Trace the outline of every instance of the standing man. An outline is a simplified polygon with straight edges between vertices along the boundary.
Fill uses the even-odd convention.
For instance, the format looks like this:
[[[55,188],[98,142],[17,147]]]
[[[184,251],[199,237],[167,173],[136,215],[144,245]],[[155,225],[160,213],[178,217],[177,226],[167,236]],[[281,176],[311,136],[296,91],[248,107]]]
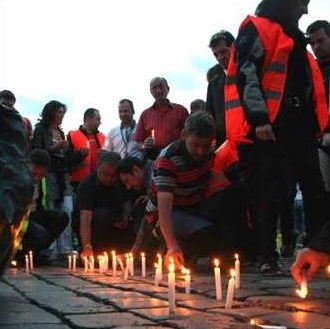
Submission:
[[[133,133],[134,134],[136,127],[136,123],[133,117],[135,112],[132,100],[126,99],[121,99],[119,103],[118,109],[121,122],[120,126],[114,128],[110,130],[107,136],[106,142],[105,149],[109,151],[114,151],[120,154],[122,159],[126,157],[128,153],[132,148],[131,143]]]
[[[326,88],[326,92],[328,103],[328,109],[329,107],[330,85],[330,22],[323,20],[318,20],[308,26],[307,30],[307,34],[310,40],[310,44],[315,55],[317,59],[323,75],[324,83]],[[330,199],[330,125],[328,124],[319,150],[320,162],[321,170],[322,172],[326,190],[328,203],[329,205]]]
[[[88,175],[95,170],[97,162],[97,152],[104,146],[105,140],[105,135],[98,130],[101,123],[101,117],[99,111],[94,108],[89,108],[84,112],[83,125],[80,126],[78,130],[68,132],[68,141],[70,142],[71,164],[72,168],[71,175],[71,184],[76,192],[80,182]]]
[[[307,41],[298,27],[299,20],[303,14],[307,14],[309,0],[262,0],[256,9],[256,16],[248,16],[241,25],[231,56],[225,90],[227,138],[238,143],[238,153],[241,159],[253,156],[254,165],[252,190],[256,204],[255,207],[261,255],[261,263],[260,270],[263,275],[277,275],[283,273],[278,265],[275,241],[280,206],[288,184],[286,172],[289,171],[296,176],[301,187],[306,209],[306,216],[310,219],[307,226],[307,233],[310,238],[320,230],[325,221],[324,187],[320,170],[317,146],[317,140],[323,133],[328,121],[328,114],[322,75],[314,58],[306,49]]]
[[[170,102],[167,97],[170,89],[165,78],[161,77],[154,77],[150,83],[150,91],[156,102],[149,108],[143,111],[140,117],[133,139],[139,143],[139,148],[144,151],[145,151],[147,156],[153,159],[158,155],[159,151],[180,137],[185,121],[189,114],[186,108],[181,105]]]
[[[210,113],[215,120],[217,129],[217,145],[221,145],[225,141],[226,137],[225,112],[224,99],[224,90],[227,66],[229,62],[231,46],[235,39],[231,33],[222,29],[221,31],[213,35],[210,40],[209,46],[218,63],[214,68],[217,73],[210,79],[207,90],[206,111]]]

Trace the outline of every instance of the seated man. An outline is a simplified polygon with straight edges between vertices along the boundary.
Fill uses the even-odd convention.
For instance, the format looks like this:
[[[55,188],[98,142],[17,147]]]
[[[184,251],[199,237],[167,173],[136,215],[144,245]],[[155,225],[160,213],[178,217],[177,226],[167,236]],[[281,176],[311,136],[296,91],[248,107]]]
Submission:
[[[87,256],[92,256],[94,252],[101,252],[111,249],[115,249],[119,252],[126,252],[134,240],[134,231],[133,226],[124,212],[125,205],[122,188],[117,180],[117,168],[121,160],[120,155],[115,152],[103,150],[99,152],[99,157],[96,171],[85,178],[78,188],[78,205],[80,213],[80,239],[82,250],[82,257]]]
[[[162,150],[159,156],[155,161],[148,202],[146,208],[146,218],[148,225],[154,227],[158,224],[166,245],[166,261],[171,256],[179,268],[185,261],[192,264],[198,257],[207,255],[220,245],[222,237],[216,228],[216,224],[199,216],[198,207],[203,197],[203,191],[209,178],[210,171],[214,158],[213,146],[215,145],[215,124],[213,119],[207,112],[198,112],[189,116],[185,123],[181,138]]]
[[[51,161],[47,151],[39,149],[34,149],[31,153],[32,171],[32,175],[35,186],[32,206],[27,229],[22,242],[23,251],[19,254],[24,255],[30,250],[34,251],[36,264],[44,265],[48,264],[48,260],[39,253],[44,249],[48,248],[60,235],[67,225],[69,221],[68,215],[64,212],[58,211],[50,211],[44,210],[41,204],[39,194],[39,190],[41,179],[45,177],[50,167]]]

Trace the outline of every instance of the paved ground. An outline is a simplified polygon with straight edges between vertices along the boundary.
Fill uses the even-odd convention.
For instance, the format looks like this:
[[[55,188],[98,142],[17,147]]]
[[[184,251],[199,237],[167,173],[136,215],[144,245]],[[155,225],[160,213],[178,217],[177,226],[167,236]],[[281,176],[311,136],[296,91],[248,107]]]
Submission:
[[[241,288],[236,290],[233,308],[228,310],[224,308],[224,301],[215,301],[214,280],[212,273],[192,273],[192,292],[189,296],[183,292],[183,276],[177,275],[176,316],[169,317],[168,312],[167,289],[165,275],[160,287],[154,287],[153,273],[149,272],[146,280],[141,278],[138,264],[136,264],[135,277],[124,281],[122,277],[114,279],[110,272],[101,276],[96,269],[94,273],[84,273],[80,267],[73,273],[62,267],[38,267],[30,274],[26,274],[23,269],[9,269],[0,284],[0,329],[57,329],[80,328],[123,328],[127,329],[140,328],[153,329],[157,328],[234,329],[258,328],[249,324],[252,318],[261,325],[283,326],[288,328],[307,329],[330,329],[330,273],[322,273],[310,286],[309,296],[305,300],[295,297],[295,286],[288,272],[286,276],[281,278],[263,278],[250,267],[242,268]],[[228,279],[222,274],[223,289],[226,294]],[[284,268],[288,269],[290,261],[285,261]]]

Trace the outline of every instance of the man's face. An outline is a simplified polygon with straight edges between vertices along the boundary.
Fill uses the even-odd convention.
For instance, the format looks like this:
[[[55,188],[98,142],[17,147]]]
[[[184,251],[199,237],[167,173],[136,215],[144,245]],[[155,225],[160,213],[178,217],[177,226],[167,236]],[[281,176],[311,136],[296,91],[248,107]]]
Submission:
[[[116,181],[117,177],[116,167],[110,164],[107,164],[103,163],[98,166],[97,173],[97,177],[100,184],[104,186],[110,186]]]
[[[142,190],[143,186],[143,182],[144,174],[142,169],[137,166],[133,166],[132,172],[130,173],[120,173],[119,177],[122,182],[128,188],[126,189]]]
[[[223,68],[223,69],[227,69],[229,63],[230,55],[230,50],[231,50],[230,46],[228,46],[225,40],[220,40],[215,47],[211,47],[211,49],[215,57],[218,62]]]
[[[212,151],[215,145],[215,138],[203,137],[201,137],[183,132],[183,137],[188,154],[196,161],[198,162],[202,162],[207,159],[210,154]]]
[[[119,117],[122,123],[130,123],[133,119],[133,112],[131,108],[129,103],[127,102],[122,102],[118,107]]]
[[[48,171],[48,170],[43,167],[32,164],[32,171],[33,181],[34,183],[38,183],[42,180],[41,179],[45,177]]]
[[[166,83],[162,80],[158,79],[155,79],[151,81],[150,86],[150,91],[156,102],[159,102],[167,100],[168,92],[169,94],[169,89]]]
[[[313,33],[309,34],[310,39],[310,43],[313,51],[318,60],[321,62],[325,60],[329,60],[330,58],[330,38],[326,33],[323,28],[321,28]]]
[[[96,111],[94,115],[90,117],[87,118],[85,124],[88,128],[89,129],[93,130],[97,130],[99,127],[101,123],[101,117],[99,111]]]

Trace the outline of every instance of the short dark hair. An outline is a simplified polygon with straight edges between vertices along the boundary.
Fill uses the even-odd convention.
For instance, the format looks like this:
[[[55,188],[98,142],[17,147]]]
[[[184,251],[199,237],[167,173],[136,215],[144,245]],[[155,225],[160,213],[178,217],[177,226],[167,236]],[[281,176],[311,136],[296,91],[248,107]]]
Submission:
[[[88,108],[84,113],[83,120],[85,123],[86,119],[87,119],[91,117],[95,116],[96,112],[98,112],[100,111],[94,108]]]
[[[103,150],[99,150],[98,153],[98,166],[100,166],[102,164],[109,164],[117,168],[118,167],[120,162],[121,162],[121,157],[119,153],[112,151]]]
[[[0,92],[0,98],[1,98],[11,101],[16,102],[16,98],[13,92],[9,90],[3,90],[1,91]]]
[[[120,105],[126,102],[127,103],[128,103],[131,109],[133,115],[134,114],[135,114],[134,106],[132,101],[128,99],[121,99],[119,102]]]
[[[167,80],[163,77],[153,77],[155,78],[151,79],[150,84],[150,86],[152,82],[153,83],[155,81],[161,81],[169,90],[169,86]]]
[[[185,122],[184,129],[185,132],[190,135],[193,135],[204,138],[210,138],[215,137],[216,133],[216,127],[215,122],[212,116],[208,113],[204,111],[198,111],[188,116],[188,117]]]
[[[193,100],[190,104],[190,111],[192,112],[196,111],[196,108],[201,110],[205,110],[205,108],[206,104],[204,100],[200,99],[197,99]]]
[[[140,159],[136,157],[134,157],[130,156],[132,157],[127,157],[121,160],[121,161],[117,169],[118,171],[118,173],[132,173],[134,165],[141,169],[144,167],[144,162]]]
[[[44,168],[45,169],[49,170],[49,169],[51,165],[51,159],[48,152],[46,150],[42,149],[33,149],[30,155],[31,161],[35,166]]]
[[[212,35],[212,36],[209,43],[209,47],[213,47],[217,46],[218,43],[223,40],[224,41],[225,41],[227,46],[231,46],[232,44],[235,40],[234,36],[228,31],[224,30],[222,30]]]
[[[307,27],[306,33],[309,34],[313,33],[323,28],[327,36],[330,37],[330,24],[328,21],[324,20],[316,20]]]

